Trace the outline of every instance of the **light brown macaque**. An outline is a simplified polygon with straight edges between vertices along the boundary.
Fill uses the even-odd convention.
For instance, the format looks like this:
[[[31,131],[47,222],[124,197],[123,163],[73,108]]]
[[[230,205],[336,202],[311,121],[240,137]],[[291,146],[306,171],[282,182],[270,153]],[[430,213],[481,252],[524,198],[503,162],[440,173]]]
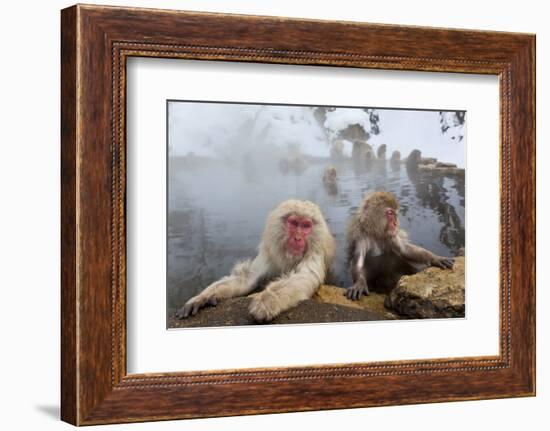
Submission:
[[[380,160],[386,160],[386,152],[387,148],[386,144],[383,144],[379,146],[377,150],[377,158]]]
[[[270,213],[267,219],[258,254],[253,260],[249,260],[236,264],[230,275],[211,284],[177,311],[176,317],[182,319],[195,314],[202,308],[208,305],[215,306],[220,300],[238,296],[245,296],[255,291],[261,290],[252,297],[248,310],[257,322],[269,322],[282,312],[297,305],[301,301],[311,298],[328,275],[335,253],[335,241],[318,206],[310,201],[288,200],[282,203]]]
[[[367,152],[371,152],[374,157],[374,153],[371,145],[364,141],[360,140],[353,140],[352,154],[352,158],[357,159],[363,159],[369,153]]]
[[[392,154],[390,160],[391,162],[400,163],[401,159],[401,154],[398,150],[394,150]]]
[[[330,155],[331,159],[336,160],[343,160],[344,158],[344,142],[341,140],[336,140],[332,145],[330,151]]]
[[[278,167],[280,172],[285,175],[289,173],[290,169],[290,162],[288,158],[284,157],[279,160]]]
[[[434,266],[444,269],[449,269],[453,267],[454,259],[438,256],[423,248],[413,244],[409,241],[405,232],[399,228],[398,213],[399,205],[394,195],[388,192],[374,192],[367,195],[358,209],[351,219],[348,229],[348,260],[353,282],[352,286],[347,289],[346,296],[352,300],[357,300],[363,295],[369,295],[370,290],[377,291],[383,293],[389,293],[397,284],[402,275],[410,275],[418,272],[430,266]]]
[[[284,157],[279,160],[278,167],[280,172],[285,175],[290,173],[298,176],[303,174],[308,167],[308,163],[301,155],[296,155],[291,157]]]
[[[330,165],[325,168],[323,175],[323,183],[326,185],[332,184],[336,184],[337,178],[337,171],[335,167],[331,165]]]
[[[330,165],[325,168],[323,175],[323,184],[326,190],[329,195],[336,195],[338,192],[337,176],[337,171],[335,167]]]
[[[397,150],[393,152],[390,159],[390,166],[391,166],[393,170],[398,170],[400,166],[401,162],[401,153]]]
[[[376,160],[376,156],[373,150],[367,149],[365,155],[366,164],[367,168],[370,168],[375,160]]]

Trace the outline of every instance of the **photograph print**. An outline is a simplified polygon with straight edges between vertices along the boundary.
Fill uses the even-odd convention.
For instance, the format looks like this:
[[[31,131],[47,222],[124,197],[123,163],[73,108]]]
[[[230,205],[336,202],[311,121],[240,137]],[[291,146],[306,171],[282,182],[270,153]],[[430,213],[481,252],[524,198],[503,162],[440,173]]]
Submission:
[[[204,101],[167,100],[167,328],[178,328],[450,318],[465,318],[465,215],[466,111],[363,107],[293,105]]]

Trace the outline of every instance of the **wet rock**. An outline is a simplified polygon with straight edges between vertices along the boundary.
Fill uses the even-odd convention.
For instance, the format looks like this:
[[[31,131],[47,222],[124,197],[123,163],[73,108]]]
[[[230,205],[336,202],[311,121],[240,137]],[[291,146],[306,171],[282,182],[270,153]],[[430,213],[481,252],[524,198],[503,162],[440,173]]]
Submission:
[[[435,167],[438,168],[456,168],[457,166],[457,165],[453,163],[441,162],[437,162],[436,164],[435,162]]]
[[[422,165],[429,165],[436,164],[437,162],[437,158],[429,157],[422,157],[420,160],[419,164]]]
[[[303,301],[293,308],[284,312],[271,322],[271,324],[313,323],[385,320],[390,318],[391,313],[380,313],[373,310],[347,306],[334,303],[322,302],[319,298]],[[217,306],[204,308],[195,315],[183,320],[176,319],[173,314],[169,316],[168,327],[175,328],[231,326],[241,326],[257,324],[248,311],[250,297],[238,297],[222,301]]]
[[[432,267],[412,276],[403,276],[396,287],[385,300],[386,307],[390,308],[400,315],[407,318],[448,318],[465,316],[465,262],[464,257],[456,257],[453,270],[444,270]]]
[[[464,176],[465,170],[461,168],[456,167],[456,165],[450,166],[454,164],[447,163],[437,162],[439,163],[420,165],[418,167],[419,172],[430,172],[437,173],[443,175],[449,175],[451,176],[456,175],[460,175]]]
[[[345,289],[339,287],[328,285],[322,285],[312,299],[321,302],[342,305],[348,307],[365,310],[382,315],[387,319],[398,319],[399,315],[385,307],[384,302],[387,295],[372,292],[367,296],[363,296],[357,301],[350,301],[345,295]]]

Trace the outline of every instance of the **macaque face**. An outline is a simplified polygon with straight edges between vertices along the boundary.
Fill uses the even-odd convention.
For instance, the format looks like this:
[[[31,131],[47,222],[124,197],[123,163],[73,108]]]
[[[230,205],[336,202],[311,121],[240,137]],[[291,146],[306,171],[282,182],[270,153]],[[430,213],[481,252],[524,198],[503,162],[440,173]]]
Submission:
[[[307,240],[313,229],[313,222],[309,218],[296,215],[290,215],[285,221],[287,236],[287,251],[294,256],[303,256],[307,249]]]
[[[398,224],[397,219],[397,215],[396,211],[392,208],[387,207],[385,211],[386,221],[387,221],[386,230],[389,234],[394,235],[397,233]]]

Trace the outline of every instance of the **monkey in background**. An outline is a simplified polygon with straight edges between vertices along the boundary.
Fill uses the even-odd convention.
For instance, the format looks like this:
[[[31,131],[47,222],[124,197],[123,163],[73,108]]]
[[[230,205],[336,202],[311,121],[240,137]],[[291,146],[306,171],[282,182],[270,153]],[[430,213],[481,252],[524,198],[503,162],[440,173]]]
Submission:
[[[366,196],[357,211],[352,217],[348,227],[347,239],[348,245],[348,260],[353,282],[352,286],[347,289],[346,293],[347,299],[358,300],[363,295],[369,295],[370,289],[383,293],[389,293],[397,284],[402,275],[409,275],[414,274],[430,266],[434,266],[444,269],[449,269],[453,267],[454,259],[438,256],[423,248],[413,244],[409,241],[405,232],[399,228],[398,213],[398,203],[394,195],[388,192],[372,192]]]
[[[338,176],[337,171],[335,167],[330,165],[325,168],[323,175],[323,184],[328,194],[332,196],[337,194],[338,190],[337,178]]]
[[[330,151],[330,155],[331,159],[336,160],[343,160],[344,158],[344,142],[341,140],[336,140],[332,145]]]
[[[380,160],[386,160],[386,152],[387,148],[386,144],[381,144],[383,145],[380,145],[377,151],[377,159]]]
[[[390,165],[393,171],[398,170],[400,169],[401,159],[401,153],[397,150],[393,152],[390,159]]]
[[[253,297],[248,310],[257,322],[269,322],[282,312],[297,305],[301,301],[311,298],[327,277],[335,255],[335,241],[318,206],[310,201],[288,200],[283,202],[268,215],[258,254],[253,260],[249,260],[236,264],[230,275],[213,283],[196,296],[187,301],[176,313],[176,317],[182,319],[195,314],[202,308],[208,305],[215,306],[218,301],[228,298],[247,295],[263,286],[261,291]]]
[[[355,139],[357,140],[353,140],[352,153],[352,155],[351,155],[353,159],[361,159],[365,158],[368,152],[371,152],[373,157],[375,157],[374,152],[372,146],[365,141],[359,140]]]

